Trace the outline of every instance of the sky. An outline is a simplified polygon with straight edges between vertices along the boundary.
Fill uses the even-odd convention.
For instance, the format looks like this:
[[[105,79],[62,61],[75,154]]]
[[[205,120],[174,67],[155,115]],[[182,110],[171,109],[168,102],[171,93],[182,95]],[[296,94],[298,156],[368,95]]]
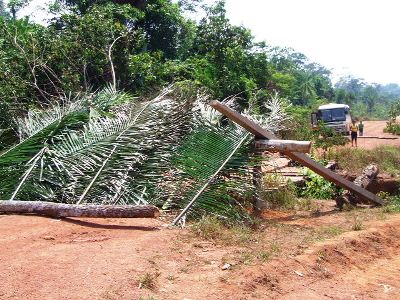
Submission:
[[[341,76],[350,74],[358,78],[362,78],[371,83],[400,83],[400,50],[399,27],[400,0],[249,0],[245,1],[233,0],[226,0],[226,7],[228,16],[234,25],[243,25],[251,29],[257,40],[265,40],[269,45],[291,47],[307,56],[311,60],[317,62],[333,71],[334,80]]]
[[[400,83],[400,54],[399,23],[400,0],[245,0],[226,0],[227,14],[233,24],[246,26],[251,30],[257,41],[266,41],[268,45],[286,47],[290,47],[306,55],[311,61],[319,63],[332,71],[333,75],[332,80],[336,81],[340,76],[351,75],[371,83],[385,84],[390,83]],[[41,17],[44,12],[39,12],[38,7],[46,1],[35,0],[24,12],[32,12]]]

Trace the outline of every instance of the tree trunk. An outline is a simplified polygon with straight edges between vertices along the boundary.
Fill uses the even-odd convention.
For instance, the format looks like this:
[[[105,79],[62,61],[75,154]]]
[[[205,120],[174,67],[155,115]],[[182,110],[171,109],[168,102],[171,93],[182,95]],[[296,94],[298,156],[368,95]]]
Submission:
[[[47,202],[31,201],[0,201],[0,213],[13,214],[34,214],[58,218],[67,217],[112,218],[157,218],[160,214],[158,208],[150,205],[128,205],[124,206],[120,205],[119,206],[109,205],[97,205],[91,204],[83,205],[67,204]]]
[[[354,184],[362,188],[367,189],[368,187],[377,176],[379,172],[378,166],[371,164],[364,169],[363,173],[354,180]],[[336,200],[337,206],[342,210],[344,203],[349,203],[347,204],[355,205],[359,203],[363,203],[367,204],[371,202],[366,198],[358,197],[354,194],[347,190],[346,189]]]

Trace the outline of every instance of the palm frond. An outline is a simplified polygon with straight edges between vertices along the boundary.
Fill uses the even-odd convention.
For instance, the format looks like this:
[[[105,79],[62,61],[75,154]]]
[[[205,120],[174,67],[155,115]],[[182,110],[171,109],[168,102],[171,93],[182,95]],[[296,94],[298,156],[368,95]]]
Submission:
[[[8,179],[0,181],[0,198],[6,195],[28,200],[40,200],[75,203],[122,204],[155,204],[165,209],[183,208],[192,202],[189,212],[196,216],[206,212],[225,217],[243,217],[244,203],[255,193],[252,181],[252,158],[249,154],[251,139],[245,130],[226,120],[222,121],[222,116],[206,104],[206,97],[201,96],[196,99],[177,99],[170,95],[173,88],[169,87],[152,100],[140,102],[127,95],[108,88],[84,97],[81,105],[85,118],[76,117],[76,109],[60,109],[43,113],[45,121],[39,118],[39,113],[28,115],[27,126],[22,122],[21,130],[26,137],[23,143],[0,157],[0,176]],[[282,103],[277,96],[268,103],[270,113],[266,116],[252,116],[274,132],[286,117],[282,108]]]

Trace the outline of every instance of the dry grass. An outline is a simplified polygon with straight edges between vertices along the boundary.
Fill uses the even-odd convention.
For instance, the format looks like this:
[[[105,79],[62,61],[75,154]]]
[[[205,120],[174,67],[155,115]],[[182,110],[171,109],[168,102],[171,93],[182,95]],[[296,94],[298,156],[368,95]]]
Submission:
[[[153,290],[156,288],[157,284],[157,278],[159,277],[160,273],[153,273],[147,272],[143,274],[139,276],[138,276],[137,280],[138,286],[140,289],[143,288],[151,290]]]
[[[348,148],[339,148],[333,149],[328,152],[328,159],[331,160],[333,159],[338,161],[340,167],[348,171],[355,173],[361,173],[364,168],[368,165],[373,163],[378,164],[382,172],[395,175],[400,175],[400,148],[393,146],[381,146],[372,150]]]
[[[231,226],[227,226],[217,218],[208,216],[209,217],[204,217],[198,222],[192,225],[191,230],[196,236],[206,240],[215,241],[222,244],[227,245],[235,245],[239,246],[249,244],[247,243],[257,242],[257,236],[252,228],[241,224]]]

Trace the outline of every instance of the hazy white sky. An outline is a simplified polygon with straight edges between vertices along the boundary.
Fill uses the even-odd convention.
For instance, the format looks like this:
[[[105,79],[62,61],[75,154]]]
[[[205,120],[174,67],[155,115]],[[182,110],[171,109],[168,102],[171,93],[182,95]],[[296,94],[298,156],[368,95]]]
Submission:
[[[317,62],[332,70],[336,78],[341,75],[351,74],[364,79],[369,82],[386,83],[394,82],[400,84],[400,41],[399,37],[400,21],[400,0],[245,0],[226,0],[226,7],[228,16],[235,25],[243,25],[251,29],[257,40],[265,40],[269,45],[291,47],[307,56],[313,61]],[[30,12],[39,5],[48,1],[34,0],[29,8]]]
[[[228,15],[234,24],[249,27],[258,40],[266,40],[268,44],[291,47],[305,54],[312,60],[320,63],[333,71],[336,77],[345,74],[349,74],[363,78],[368,82],[387,83],[394,82],[400,84],[400,41],[399,37],[400,21],[400,0],[249,0],[245,1],[235,0],[226,0],[226,6]]]

